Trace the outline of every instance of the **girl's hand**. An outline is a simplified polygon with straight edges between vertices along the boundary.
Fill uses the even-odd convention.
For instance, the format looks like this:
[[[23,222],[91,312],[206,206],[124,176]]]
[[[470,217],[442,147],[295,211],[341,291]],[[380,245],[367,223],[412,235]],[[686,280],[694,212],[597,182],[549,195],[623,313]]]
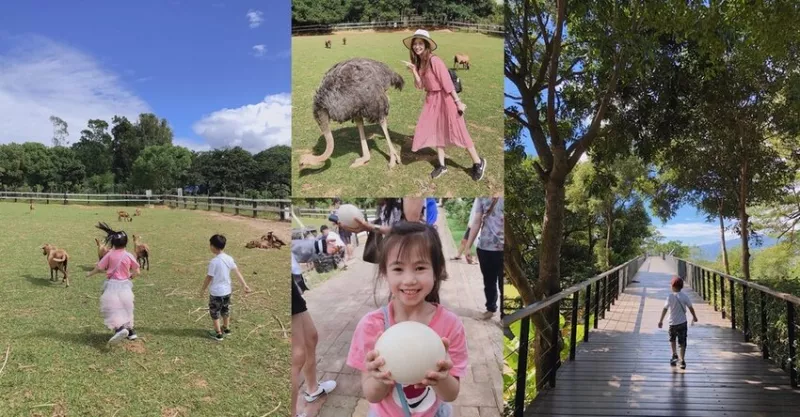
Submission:
[[[437,362],[437,370],[433,371],[429,371],[426,375],[425,379],[418,384],[415,385],[416,388],[421,388],[425,386],[436,386],[439,382],[448,378],[450,369],[454,366],[451,360],[447,359],[443,360]],[[446,338],[441,338],[447,352],[449,348],[449,340]]]
[[[458,110],[462,113],[466,110],[466,106],[462,101],[458,101],[456,104]]]
[[[405,64],[408,69],[412,71],[412,72],[416,70],[416,66],[413,63],[405,61],[400,61],[403,62]]]
[[[245,293],[249,293],[251,292],[251,288],[247,285],[245,285],[244,288]]]
[[[386,385],[394,386],[395,382],[391,377],[391,373],[389,371],[383,372],[379,370],[381,366],[385,365],[385,360],[380,356],[378,350],[373,350],[368,352],[365,358],[366,364],[366,368],[372,378]],[[382,332],[378,334],[378,338],[383,333]]]

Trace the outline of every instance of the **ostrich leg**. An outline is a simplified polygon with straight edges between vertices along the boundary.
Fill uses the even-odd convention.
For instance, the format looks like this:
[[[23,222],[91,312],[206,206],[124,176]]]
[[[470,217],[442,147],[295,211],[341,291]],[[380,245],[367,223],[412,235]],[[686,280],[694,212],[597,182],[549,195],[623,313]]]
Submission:
[[[388,126],[386,117],[384,117],[380,120],[380,124],[385,136],[386,137],[390,153],[390,158],[389,169],[393,168],[397,163],[401,163],[401,159],[399,154],[395,149],[392,144],[389,134],[388,130]]]
[[[364,130],[363,118],[359,118],[355,120],[359,133],[362,153],[362,157],[359,158],[349,167],[354,168],[359,167],[365,165],[371,158],[369,149],[367,145],[367,141]]]

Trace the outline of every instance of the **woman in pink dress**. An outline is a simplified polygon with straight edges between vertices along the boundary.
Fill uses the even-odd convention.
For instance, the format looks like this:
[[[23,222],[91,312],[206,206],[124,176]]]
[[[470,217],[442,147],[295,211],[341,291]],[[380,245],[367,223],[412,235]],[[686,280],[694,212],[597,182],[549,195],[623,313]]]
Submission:
[[[430,147],[437,150],[439,166],[432,171],[431,177],[435,179],[447,172],[445,161],[445,146],[456,146],[467,150],[473,162],[472,173],[473,180],[477,181],[483,178],[486,167],[486,160],[478,155],[467,129],[463,116],[466,106],[459,99],[445,63],[437,56],[431,53],[438,47],[425,30],[417,30],[414,35],[402,41],[410,51],[411,62],[407,64],[415,79],[415,87],[427,91],[424,105],[415,129],[412,146],[414,152],[422,148]]]

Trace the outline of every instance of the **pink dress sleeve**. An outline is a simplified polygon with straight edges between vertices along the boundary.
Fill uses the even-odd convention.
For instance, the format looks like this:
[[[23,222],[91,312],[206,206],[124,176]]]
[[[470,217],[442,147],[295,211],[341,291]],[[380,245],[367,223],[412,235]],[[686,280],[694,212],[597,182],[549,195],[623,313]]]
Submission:
[[[364,316],[359,322],[353,334],[347,359],[347,365],[360,371],[366,372],[365,357],[368,352],[373,350],[379,334],[383,331],[384,325],[382,315],[371,312]]]
[[[450,370],[450,374],[458,378],[463,378],[466,374],[468,363],[468,352],[465,329],[462,323],[454,313],[450,326],[451,330],[448,335],[450,343],[448,353],[453,364],[453,368]]]
[[[97,264],[97,268],[103,270],[107,270],[109,266],[109,259],[111,255],[111,251],[108,251],[103,257]]]
[[[445,93],[449,94],[456,89],[455,88],[449,74],[448,69],[443,61],[437,56],[433,56],[431,59],[431,69],[434,75],[439,82],[443,89]]]

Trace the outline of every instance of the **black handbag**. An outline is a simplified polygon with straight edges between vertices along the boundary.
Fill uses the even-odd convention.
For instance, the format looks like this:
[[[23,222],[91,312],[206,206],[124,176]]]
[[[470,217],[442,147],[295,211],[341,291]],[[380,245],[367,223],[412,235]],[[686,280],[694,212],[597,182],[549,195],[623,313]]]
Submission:
[[[379,232],[371,231],[368,234],[367,242],[366,242],[362,259],[366,262],[376,264],[378,261],[378,253],[383,239],[383,235]]]

